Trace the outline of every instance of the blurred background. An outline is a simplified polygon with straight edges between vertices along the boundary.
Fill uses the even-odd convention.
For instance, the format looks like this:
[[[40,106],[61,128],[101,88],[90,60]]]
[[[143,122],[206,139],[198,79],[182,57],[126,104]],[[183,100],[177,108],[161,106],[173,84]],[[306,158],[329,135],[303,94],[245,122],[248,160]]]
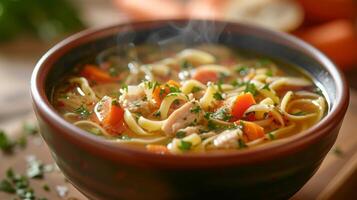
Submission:
[[[339,161],[339,164],[332,167],[326,167],[325,174],[330,173],[330,179],[322,179],[310,182],[305,190],[296,199],[309,199],[318,196],[324,187],[333,187],[324,196],[342,198],[341,194],[350,195],[348,187],[355,188],[357,184],[357,175],[356,171],[357,163],[357,137],[350,132],[354,127],[353,122],[357,121],[357,96],[354,88],[357,88],[357,0],[352,0],[0,0],[0,106],[0,127],[5,126],[11,121],[15,121],[32,112],[29,90],[31,73],[36,63],[43,54],[56,43],[74,33],[89,28],[97,28],[119,23],[148,20],[186,18],[197,19],[215,19],[242,22],[254,24],[278,31],[288,32],[306,41],[319,49],[334,61],[347,77],[351,91],[351,103],[340,135],[338,144],[348,143],[349,147],[341,147],[345,152],[345,158],[338,160],[330,158],[330,163]],[[334,180],[338,182],[334,185],[340,184],[339,187],[327,186],[327,182]],[[346,166],[352,169],[338,174]],[[348,178],[354,175],[355,179]],[[343,193],[340,188],[344,188]]]

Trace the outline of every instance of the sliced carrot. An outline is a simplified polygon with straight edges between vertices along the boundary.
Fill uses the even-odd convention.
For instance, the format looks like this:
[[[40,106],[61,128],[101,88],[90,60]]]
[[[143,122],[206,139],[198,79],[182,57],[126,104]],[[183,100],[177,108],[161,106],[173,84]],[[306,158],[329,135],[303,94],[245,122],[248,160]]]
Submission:
[[[209,82],[214,82],[218,81],[219,77],[217,72],[209,70],[201,70],[199,69],[193,74],[192,78],[204,84],[207,84]]]
[[[83,76],[88,79],[93,81],[100,82],[113,82],[118,80],[118,78],[117,77],[113,77],[109,75],[106,71],[102,70],[97,67],[93,65],[86,65],[82,70],[80,73],[81,76]]]
[[[248,141],[252,141],[263,137],[265,136],[264,129],[264,128],[253,122],[244,121],[244,122],[239,120],[239,121],[235,122],[238,124],[242,124],[243,126],[243,133],[246,137]]]
[[[124,111],[116,101],[115,101],[110,97],[105,96],[99,103],[100,105],[98,111],[96,111],[97,117],[98,119],[105,129],[112,133],[120,133],[123,131],[124,127]]]
[[[177,87],[180,87],[180,83],[177,82],[173,80],[170,80],[166,83],[169,85]]]
[[[304,40],[310,43],[323,52],[335,62],[339,67],[343,68],[347,68],[352,65],[357,63],[357,34],[353,23],[347,20],[336,20],[321,25],[312,27],[301,31],[295,34],[300,37]]]
[[[234,118],[234,120],[240,119],[244,114],[245,111],[251,106],[255,104],[256,104],[256,102],[252,94],[250,93],[243,93],[245,94],[238,95],[234,103],[232,108],[231,113]]]
[[[171,80],[170,79],[167,83],[156,87],[153,92],[153,98],[158,106],[160,106],[162,101],[170,92],[170,86],[176,87],[180,87],[180,84],[178,82]]]
[[[167,147],[163,145],[149,144],[147,146],[146,144],[146,149],[151,152],[161,154],[165,154],[169,153],[169,151]]]

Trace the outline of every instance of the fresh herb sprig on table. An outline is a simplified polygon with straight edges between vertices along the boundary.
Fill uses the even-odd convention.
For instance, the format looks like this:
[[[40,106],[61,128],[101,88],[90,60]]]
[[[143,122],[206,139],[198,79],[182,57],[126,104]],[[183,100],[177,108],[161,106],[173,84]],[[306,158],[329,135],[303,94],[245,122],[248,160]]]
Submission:
[[[37,0],[19,0],[17,1],[1,0],[0,3],[1,12],[0,17],[0,41],[8,41],[22,35],[27,34],[34,35],[43,40],[48,41],[57,38],[62,35],[65,34],[82,29],[84,26],[82,22],[79,18],[78,11],[66,0],[53,0],[49,1]]]
[[[27,136],[30,135],[36,135],[38,132],[37,126],[33,124],[28,123],[24,123],[21,136],[17,139],[15,140],[11,140],[3,130],[0,130],[0,150],[3,152],[8,154],[13,152],[14,148],[18,146],[22,148],[26,147],[27,143]]]
[[[28,177],[23,175],[17,174],[16,174],[11,168],[7,170],[6,174],[6,178],[0,181],[0,191],[5,192],[11,194],[16,194],[19,199],[23,200],[46,200],[46,198],[39,198],[35,196],[35,191],[31,188],[30,183]]]

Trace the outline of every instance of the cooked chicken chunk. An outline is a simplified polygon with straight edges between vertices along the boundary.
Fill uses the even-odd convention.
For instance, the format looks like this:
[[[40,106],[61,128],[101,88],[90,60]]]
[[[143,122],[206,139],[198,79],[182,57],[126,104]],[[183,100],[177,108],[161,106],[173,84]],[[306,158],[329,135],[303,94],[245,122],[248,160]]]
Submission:
[[[162,127],[162,129],[165,133],[165,134],[169,136],[173,136],[178,130],[195,123],[200,121],[203,115],[201,109],[200,111],[199,105],[197,101],[191,101],[193,102],[188,102],[172,113],[165,122]]]
[[[221,133],[214,139],[213,144],[216,148],[226,149],[233,148],[237,148],[238,146],[238,141],[240,137],[241,131],[240,129],[235,129],[231,130],[226,130]]]
[[[130,112],[139,112],[143,114],[147,114],[151,113],[151,110],[153,106],[151,103],[145,100],[145,94],[144,89],[138,86],[128,86],[128,87],[127,91],[123,91],[123,93],[119,98],[119,102],[123,108],[127,108]]]

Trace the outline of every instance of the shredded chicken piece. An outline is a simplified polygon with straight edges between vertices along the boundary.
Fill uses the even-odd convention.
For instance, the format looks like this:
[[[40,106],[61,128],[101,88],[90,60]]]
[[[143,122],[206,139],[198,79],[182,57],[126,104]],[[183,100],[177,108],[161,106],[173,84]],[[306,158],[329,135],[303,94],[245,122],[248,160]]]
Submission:
[[[152,112],[153,106],[151,103],[145,100],[145,93],[143,89],[141,87],[137,86],[128,86],[128,90],[122,94],[119,98],[119,102],[123,108],[127,108],[130,112],[139,112],[143,114],[149,114]]]
[[[185,134],[186,136],[189,135],[196,133],[197,135],[199,132],[199,130],[201,126],[191,126],[178,130],[179,131],[185,132],[187,134]]]
[[[241,132],[240,129],[236,129],[232,130],[226,130],[221,133],[214,139],[213,143],[216,148],[228,149],[231,148],[237,148],[238,146],[238,141],[240,137]]]
[[[173,136],[177,131],[193,123],[198,122],[199,122],[203,115],[201,110],[198,110],[198,112],[192,110],[198,107],[199,105],[197,101],[191,101],[193,102],[188,102],[172,113],[165,122],[162,127],[162,129],[165,133],[165,134],[169,136]]]

